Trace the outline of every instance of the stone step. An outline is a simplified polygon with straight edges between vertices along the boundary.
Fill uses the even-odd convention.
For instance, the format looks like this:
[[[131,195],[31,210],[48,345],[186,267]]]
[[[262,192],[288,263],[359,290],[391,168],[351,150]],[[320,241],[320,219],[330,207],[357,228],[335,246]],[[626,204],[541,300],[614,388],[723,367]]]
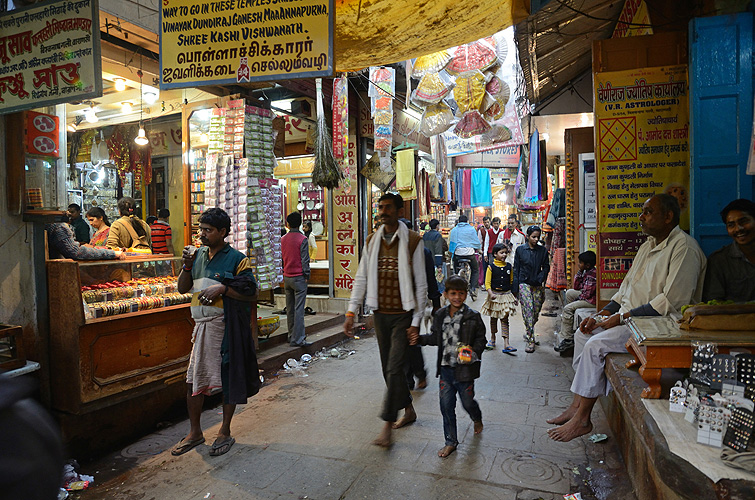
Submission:
[[[258,355],[258,363],[264,377],[269,378],[275,373],[281,370],[287,359],[292,358],[299,360],[303,354],[307,353],[312,355],[323,348],[331,346],[347,338],[342,329],[343,316],[340,316],[340,323],[336,326],[332,325],[324,329],[321,329],[314,333],[307,332],[307,340],[311,345],[304,347],[292,347],[287,342],[274,346],[262,351]]]
[[[315,315],[305,315],[305,333],[307,337],[325,329],[342,325],[344,318],[344,314],[337,314],[319,313]],[[258,340],[259,346],[258,351],[262,352],[282,344],[288,345],[288,332],[286,315],[279,313],[280,321],[280,327],[272,334],[268,338],[260,337]]]

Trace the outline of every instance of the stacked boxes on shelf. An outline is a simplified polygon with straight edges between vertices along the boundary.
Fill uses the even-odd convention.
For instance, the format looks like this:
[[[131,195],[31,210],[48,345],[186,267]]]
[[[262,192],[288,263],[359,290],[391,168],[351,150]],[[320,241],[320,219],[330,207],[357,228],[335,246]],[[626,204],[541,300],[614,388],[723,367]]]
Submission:
[[[280,243],[280,234],[282,193],[276,180],[272,178],[275,165],[273,149],[272,121],[273,115],[271,111],[251,106],[246,106],[244,134],[246,163],[248,168],[247,205],[248,223],[247,242],[249,247],[247,253],[255,262],[258,282],[262,290],[272,289],[282,281],[282,265]]]
[[[206,149],[196,149],[191,160],[190,171],[191,220],[192,228],[192,232],[198,231],[198,218],[205,207],[205,173]]]
[[[226,241],[234,248],[246,254],[253,260],[260,289],[265,290],[272,289],[282,281],[282,264],[280,240],[282,193],[277,181],[272,178],[275,165],[273,146],[272,112],[252,106],[245,106],[244,99],[229,101],[228,108],[214,108],[210,124],[210,139],[204,174],[204,200],[206,207],[218,207],[226,211],[231,218],[232,225],[231,234]]]

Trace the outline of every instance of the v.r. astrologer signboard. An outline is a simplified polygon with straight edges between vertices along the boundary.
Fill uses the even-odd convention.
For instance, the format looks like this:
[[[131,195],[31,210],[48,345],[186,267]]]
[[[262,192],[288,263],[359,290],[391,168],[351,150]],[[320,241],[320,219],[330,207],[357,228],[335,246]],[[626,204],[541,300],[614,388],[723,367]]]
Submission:
[[[161,9],[160,58],[161,70],[160,87],[164,89],[298,78],[329,76],[333,74],[334,0],[207,0],[199,2],[195,0],[163,0]]]

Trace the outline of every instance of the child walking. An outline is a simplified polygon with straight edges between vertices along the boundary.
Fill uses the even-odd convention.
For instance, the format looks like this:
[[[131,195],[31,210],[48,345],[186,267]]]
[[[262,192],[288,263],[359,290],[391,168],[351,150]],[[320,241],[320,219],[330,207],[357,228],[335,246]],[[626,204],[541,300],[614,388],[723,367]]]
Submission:
[[[538,244],[541,233],[540,227],[534,225],[527,228],[527,238],[525,243],[517,248],[514,261],[512,291],[519,301],[522,311],[522,315],[525,327],[525,337],[526,345],[525,352],[530,353],[534,352],[536,343],[534,332],[534,327],[537,320],[545,298],[544,284],[546,280],[550,269],[547,251],[545,247]]]
[[[462,404],[474,423],[474,433],[479,435],[483,431],[482,415],[479,405],[474,398],[474,380],[480,376],[481,357],[486,344],[485,326],[480,314],[465,304],[467,296],[468,283],[457,274],[446,279],[444,295],[450,304],[437,311],[433,318],[431,333],[424,335],[415,334],[409,338],[410,344],[433,345],[438,346],[436,377],[440,376],[440,404],[444,427],[445,445],[438,453],[438,457],[445,458],[456,450],[458,443],[455,408],[458,394]]]
[[[518,350],[509,344],[509,316],[516,314],[517,301],[511,291],[513,277],[512,272],[512,267],[506,260],[511,248],[505,243],[498,243],[493,246],[492,253],[493,258],[487,269],[485,283],[487,291],[487,298],[481,310],[481,314],[490,317],[491,340],[486,344],[486,350],[493,350],[496,346],[496,335],[498,331],[498,320],[501,324],[501,336],[503,343],[502,353],[512,353]]]

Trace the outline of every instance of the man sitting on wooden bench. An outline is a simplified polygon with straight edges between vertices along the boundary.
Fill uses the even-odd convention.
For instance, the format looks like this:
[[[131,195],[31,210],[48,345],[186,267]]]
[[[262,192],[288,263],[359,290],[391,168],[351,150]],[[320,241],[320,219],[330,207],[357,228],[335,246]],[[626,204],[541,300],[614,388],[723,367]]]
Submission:
[[[611,388],[604,373],[606,355],[613,352],[625,352],[625,345],[631,333],[625,322],[629,316],[679,316],[682,305],[699,302],[701,296],[706,264],[705,256],[695,240],[679,228],[680,208],[675,197],[665,194],[658,194],[646,201],[639,219],[641,228],[648,238],[640,247],[631,268],[625,277],[618,291],[598,315],[584,320],[575,336],[574,380],[570,389],[575,395],[572,405],[559,416],[546,421],[560,426],[547,431],[553,440],[566,442],[592,431],[591,412],[598,397],[609,393]]]

